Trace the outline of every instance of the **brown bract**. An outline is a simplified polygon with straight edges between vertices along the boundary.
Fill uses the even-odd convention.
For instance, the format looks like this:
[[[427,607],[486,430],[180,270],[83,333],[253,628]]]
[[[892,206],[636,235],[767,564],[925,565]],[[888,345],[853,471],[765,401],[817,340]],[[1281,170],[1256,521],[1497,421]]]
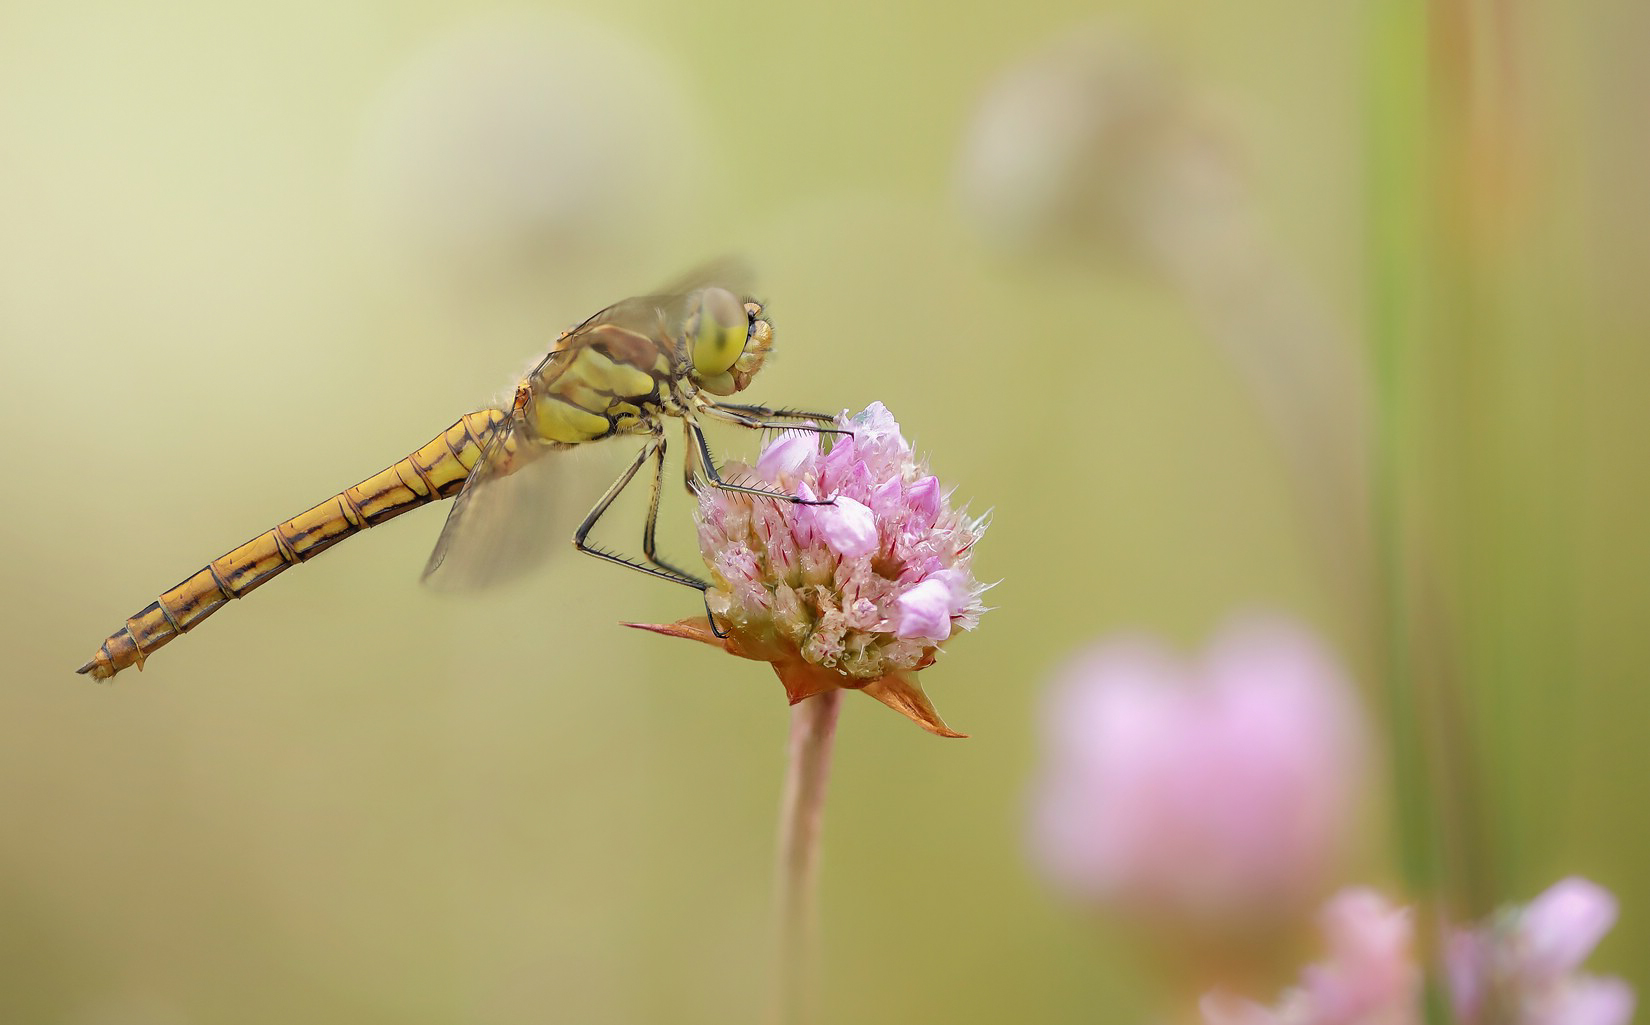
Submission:
[[[767,645],[729,630],[719,637],[705,617],[698,617],[667,624],[628,623],[624,625],[665,635],[699,641],[739,657],[769,663],[784,686],[791,704],[836,689],[859,690],[904,715],[931,733],[947,738],[962,738],[967,736],[949,728],[935,710],[921,687],[908,672],[897,672],[869,681],[860,681],[829,669],[806,662],[801,655],[778,644]],[[919,668],[932,663],[931,655]]]

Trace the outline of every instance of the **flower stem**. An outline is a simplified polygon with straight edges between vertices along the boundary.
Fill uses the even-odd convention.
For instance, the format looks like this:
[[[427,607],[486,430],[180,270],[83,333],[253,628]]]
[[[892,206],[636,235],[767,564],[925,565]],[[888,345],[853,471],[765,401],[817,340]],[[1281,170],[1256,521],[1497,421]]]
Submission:
[[[781,1025],[802,1025],[812,1019],[816,1001],[817,949],[817,880],[824,805],[834,736],[843,691],[832,690],[792,705],[787,777],[782,801],[778,853],[778,978],[775,1022]]]

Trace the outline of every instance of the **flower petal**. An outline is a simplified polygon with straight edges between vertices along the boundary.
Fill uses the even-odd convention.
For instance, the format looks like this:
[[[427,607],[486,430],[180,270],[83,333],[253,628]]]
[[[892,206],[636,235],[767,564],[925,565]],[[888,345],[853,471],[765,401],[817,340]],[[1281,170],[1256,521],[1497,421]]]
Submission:
[[[1635,995],[1631,987],[1621,979],[1582,977],[1567,985],[1553,1006],[1548,1007],[1545,1021],[1560,1025],[1630,1025],[1635,1007]]]
[[[1484,936],[1471,929],[1455,929],[1449,934],[1444,951],[1444,965],[1451,1003],[1457,1021],[1465,1023],[1476,1022],[1484,1005],[1492,951]]]
[[[1531,901],[1521,916],[1520,926],[1525,942],[1522,967],[1528,972],[1545,977],[1556,977],[1575,970],[1613,925],[1617,915],[1617,901],[1607,890],[1583,878],[1571,877],[1558,882]]]
[[[952,596],[949,581],[934,575],[898,595],[897,603],[899,614],[896,636],[903,639],[920,638],[942,641],[949,637]]]
[[[905,489],[905,501],[911,511],[911,528],[925,531],[933,528],[938,518],[943,502],[939,479],[931,474],[916,481]]]
[[[827,545],[841,556],[852,558],[870,554],[878,548],[878,535],[876,521],[870,509],[861,503],[845,496],[836,496],[833,505],[816,507],[816,519]]]
[[[778,484],[786,477],[795,475],[818,456],[819,446],[817,435],[802,431],[786,433],[765,448],[757,461],[756,474],[769,483]]]

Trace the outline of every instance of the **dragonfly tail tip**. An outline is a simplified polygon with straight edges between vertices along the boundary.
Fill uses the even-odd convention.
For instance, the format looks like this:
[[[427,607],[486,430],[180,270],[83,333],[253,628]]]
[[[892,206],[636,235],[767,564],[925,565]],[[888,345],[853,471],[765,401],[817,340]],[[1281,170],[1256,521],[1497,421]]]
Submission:
[[[95,680],[101,681],[113,677],[113,671],[100,664],[98,658],[93,658],[77,669],[76,674],[89,675]]]

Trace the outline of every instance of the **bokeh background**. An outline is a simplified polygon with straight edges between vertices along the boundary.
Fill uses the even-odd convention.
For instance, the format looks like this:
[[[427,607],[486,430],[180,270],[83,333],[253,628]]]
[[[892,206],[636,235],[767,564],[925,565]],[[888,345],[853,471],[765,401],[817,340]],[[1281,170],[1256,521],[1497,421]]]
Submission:
[[[969,741],[941,742],[863,698],[846,704],[828,816],[823,887],[827,1020],[849,1022],[1148,1021],[1178,984],[1127,924],[1065,903],[1030,868],[1024,830],[1044,681],[1075,647],[1126,628],[1194,649],[1233,611],[1270,608],[1309,624],[1350,668],[1380,742],[1360,849],[1342,879],[1425,887],[1469,915],[1583,872],[1621,897],[1623,918],[1593,964],[1650,987],[1649,407],[1650,19],[1635,1],[1203,5],[567,3],[67,3],[0,6],[0,426],[11,443],[0,535],[6,655],[0,699],[0,1022],[108,1025],[214,1022],[721,1022],[758,1020],[769,1001],[771,860],[787,718],[779,685],[765,669],[617,626],[696,613],[692,596],[573,556],[497,593],[454,598],[417,586],[443,513],[416,512],[295,571],[108,687],[71,673],[124,618],[208,559],[400,456],[496,394],[568,322],[730,252],[756,267],[780,348],[752,394],[777,403],[842,409],[884,400],[959,497],[995,514],[975,562],[995,610],[923,677],[930,696]],[[564,520],[597,494],[617,450],[576,460]],[[671,547],[691,552],[686,502],[676,492]],[[723,453],[751,456],[756,438],[730,435]]]

